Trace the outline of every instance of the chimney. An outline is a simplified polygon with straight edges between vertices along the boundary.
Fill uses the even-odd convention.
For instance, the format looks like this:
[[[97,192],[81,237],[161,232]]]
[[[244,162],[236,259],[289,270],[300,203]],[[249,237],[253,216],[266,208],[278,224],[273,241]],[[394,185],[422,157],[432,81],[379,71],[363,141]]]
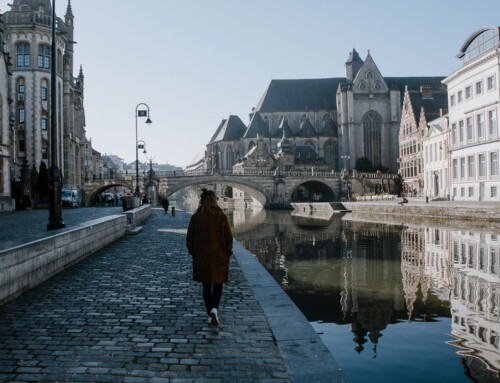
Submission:
[[[433,94],[433,90],[432,86],[427,85],[423,85],[420,87],[420,91],[423,98],[432,98]]]

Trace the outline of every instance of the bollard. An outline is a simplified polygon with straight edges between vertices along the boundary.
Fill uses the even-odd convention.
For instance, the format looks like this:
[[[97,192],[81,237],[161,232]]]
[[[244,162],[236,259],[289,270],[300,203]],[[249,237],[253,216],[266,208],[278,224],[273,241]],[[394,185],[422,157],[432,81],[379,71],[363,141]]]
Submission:
[[[175,206],[172,206],[171,209],[172,216],[175,216]]]

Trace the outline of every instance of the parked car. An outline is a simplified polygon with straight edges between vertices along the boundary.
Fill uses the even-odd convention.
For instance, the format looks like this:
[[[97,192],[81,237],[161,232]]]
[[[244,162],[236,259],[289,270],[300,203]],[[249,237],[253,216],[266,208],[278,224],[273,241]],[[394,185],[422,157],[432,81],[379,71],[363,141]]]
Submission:
[[[65,207],[74,208],[72,207],[78,208],[80,203],[79,198],[79,194],[77,190],[75,189],[62,189],[62,206]]]
[[[102,195],[104,198],[105,202],[110,203],[114,202],[114,195],[111,193],[102,193]]]

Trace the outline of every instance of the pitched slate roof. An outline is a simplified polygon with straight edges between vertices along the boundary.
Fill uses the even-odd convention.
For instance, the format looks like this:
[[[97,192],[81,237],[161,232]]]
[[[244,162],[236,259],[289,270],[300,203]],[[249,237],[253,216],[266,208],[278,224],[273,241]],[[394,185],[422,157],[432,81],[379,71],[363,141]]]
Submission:
[[[246,127],[239,117],[235,115],[230,115],[228,119],[222,121],[213,137],[209,143],[220,141],[232,141],[241,139],[246,131]]]
[[[275,132],[274,137],[282,137],[283,135],[283,129],[285,129],[285,133],[286,137],[292,137],[295,135],[291,129],[286,119],[283,119],[281,123],[280,124],[279,129]]]
[[[305,121],[301,123],[301,126],[298,136],[303,137],[307,137],[316,136],[317,134],[309,119],[307,117]]]
[[[253,114],[253,116],[247,129],[243,136],[243,138],[256,138],[258,134],[262,134],[264,138],[265,137],[269,137],[271,136],[269,132],[269,130],[267,126],[259,113],[258,112]]]
[[[296,146],[294,150],[295,154],[295,164],[313,164],[324,163],[323,159],[318,157],[318,154],[314,150],[314,149],[309,146],[305,145],[299,145],[301,146]]]
[[[331,118],[328,118],[326,122],[323,125],[323,129],[321,133],[322,136],[337,136],[338,131],[337,127]]]
[[[434,91],[431,98],[422,97],[421,91],[413,91],[409,91],[409,95],[417,123],[417,125],[419,121],[421,116],[421,111],[423,106],[425,115],[427,121],[430,121],[440,116],[440,109],[448,109],[448,99],[447,92],[439,91]]]
[[[345,82],[345,78],[331,78],[329,79],[307,79],[285,80],[272,80],[256,107],[256,111],[264,112],[265,111],[287,111],[310,110],[336,110],[336,93],[339,82]]]
[[[360,57],[357,51],[353,48],[353,49],[350,53],[347,61],[345,62],[348,63],[355,62],[359,63],[363,63],[363,61]]]

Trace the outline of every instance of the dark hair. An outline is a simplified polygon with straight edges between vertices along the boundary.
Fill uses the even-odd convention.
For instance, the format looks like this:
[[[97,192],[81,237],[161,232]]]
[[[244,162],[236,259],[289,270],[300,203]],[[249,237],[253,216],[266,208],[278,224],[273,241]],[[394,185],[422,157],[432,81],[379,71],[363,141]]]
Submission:
[[[213,190],[207,190],[206,188],[202,188],[202,193],[200,196],[199,206],[196,212],[203,214],[209,214],[221,211],[221,209],[218,205],[217,200],[218,198]]]

